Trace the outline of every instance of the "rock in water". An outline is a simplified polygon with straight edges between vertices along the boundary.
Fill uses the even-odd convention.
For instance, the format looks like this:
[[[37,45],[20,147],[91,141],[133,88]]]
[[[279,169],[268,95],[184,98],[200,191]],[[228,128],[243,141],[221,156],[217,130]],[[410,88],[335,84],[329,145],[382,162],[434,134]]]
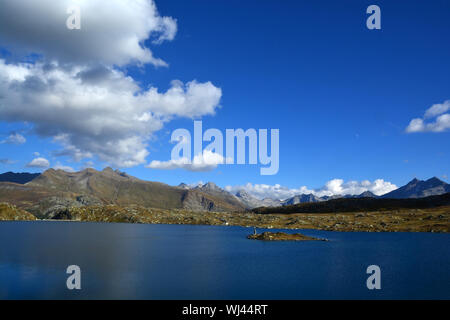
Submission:
[[[272,241],[313,241],[311,240],[320,241],[327,241],[324,239],[322,239],[306,236],[298,233],[294,234],[290,234],[282,232],[264,232],[260,234],[253,234],[246,237],[249,239],[255,240]]]

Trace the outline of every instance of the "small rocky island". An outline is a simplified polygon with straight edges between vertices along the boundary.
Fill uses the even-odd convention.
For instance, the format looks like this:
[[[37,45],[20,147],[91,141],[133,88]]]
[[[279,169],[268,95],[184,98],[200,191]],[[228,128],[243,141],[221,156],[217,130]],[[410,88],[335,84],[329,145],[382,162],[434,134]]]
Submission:
[[[293,234],[290,234],[282,232],[265,232],[258,234],[257,232],[246,237],[249,239],[255,240],[272,241],[314,241],[312,240],[319,241],[326,241],[325,239],[321,239],[307,236],[297,233]]]

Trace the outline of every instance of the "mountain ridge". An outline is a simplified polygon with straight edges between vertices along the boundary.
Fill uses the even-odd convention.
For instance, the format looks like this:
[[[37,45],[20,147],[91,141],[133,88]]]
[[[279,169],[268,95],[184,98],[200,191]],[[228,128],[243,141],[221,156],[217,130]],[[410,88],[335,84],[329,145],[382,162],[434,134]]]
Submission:
[[[159,182],[146,181],[138,179],[120,171],[107,168],[101,171],[89,168],[78,172],[66,172],[62,170],[49,169],[31,181],[23,185],[7,182],[0,182],[0,201],[9,202],[21,208],[25,208],[32,212],[48,212],[55,208],[99,204],[108,205],[112,204],[122,206],[136,205],[150,208],[171,209],[183,209],[199,211],[222,211],[229,212],[246,210],[238,201],[230,202],[226,199],[197,190],[186,190]]]
[[[433,177],[427,180],[420,180],[415,178],[402,187],[380,196],[382,198],[391,198],[395,199],[410,198],[421,198],[436,195],[444,194],[450,192],[450,185],[441,180],[436,177]]]
[[[396,199],[419,198],[450,192],[450,185],[435,177],[425,180],[413,179],[405,185],[384,195],[378,196],[369,191],[365,191],[357,195],[337,195],[320,197],[313,194],[299,194],[283,200],[267,198],[259,199],[243,189],[233,193],[221,188],[213,182],[208,182],[204,184],[190,185],[183,183],[177,186],[171,186],[161,182],[147,181],[131,176],[124,172],[107,167],[100,171],[90,168],[75,172],[68,172],[56,169],[49,169],[41,174],[16,173],[8,172],[0,175],[3,179],[12,181],[0,181],[0,200],[12,199],[19,206],[36,206],[43,210],[41,202],[50,203],[43,208],[48,211],[48,206],[81,205],[95,204],[138,205],[166,209],[185,209],[203,211],[243,211],[260,207],[272,207],[287,206],[305,203],[316,203],[338,199],[367,198],[391,198]],[[26,177],[17,182],[16,177]]]

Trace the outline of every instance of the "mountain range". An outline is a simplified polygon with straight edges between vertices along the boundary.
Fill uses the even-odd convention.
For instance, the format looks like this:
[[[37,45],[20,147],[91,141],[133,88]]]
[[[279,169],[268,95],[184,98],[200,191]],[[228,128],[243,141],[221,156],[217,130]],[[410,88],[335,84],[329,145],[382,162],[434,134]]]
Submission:
[[[450,185],[435,177],[425,180],[426,181],[414,179],[404,186],[383,195],[378,196],[368,190],[358,195],[339,195],[318,197],[318,196],[311,194],[300,194],[281,201],[273,199],[269,202],[268,199],[260,200],[257,199],[245,193],[247,198],[245,202],[249,204],[254,208],[259,207],[270,207],[296,205],[296,204],[321,202],[326,201],[343,198],[347,199],[358,198],[373,198],[396,199],[422,198],[430,196],[446,194],[450,192]],[[235,195],[239,197],[239,193]],[[251,197],[251,200],[247,199]]]
[[[354,199],[375,198],[394,199],[421,198],[450,192],[450,185],[435,177],[425,181],[414,179],[404,186],[381,196],[376,196],[371,191],[366,191],[358,195],[339,195],[319,197],[313,194],[300,194],[284,200],[266,198],[260,200],[242,189],[235,193],[231,193],[219,187],[212,182],[192,186],[182,183],[177,187],[158,182],[144,181],[120,171],[109,168],[99,171],[90,168],[79,172],[70,173],[62,170],[50,169],[41,174],[11,173],[0,174],[0,202],[9,202],[40,217],[51,217],[53,213],[57,209],[70,206],[77,207],[88,205],[110,205],[127,206],[134,205],[151,208],[172,209],[184,209],[194,211],[215,211],[230,212],[243,211],[260,207],[271,207],[290,206],[307,203],[315,203],[338,199]]]

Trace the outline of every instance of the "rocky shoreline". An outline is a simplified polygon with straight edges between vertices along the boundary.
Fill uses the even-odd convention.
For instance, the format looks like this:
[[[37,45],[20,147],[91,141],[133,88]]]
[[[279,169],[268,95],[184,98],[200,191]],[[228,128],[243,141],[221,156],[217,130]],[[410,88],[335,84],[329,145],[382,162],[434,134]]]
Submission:
[[[144,208],[139,206],[121,207],[113,205],[91,206],[60,208],[54,211],[51,215],[44,219],[93,222],[139,223],[160,224],[180,224],[236,226],[253,227],[269,229],[311,229],[331,231],[356,232],[450,232],[450,206],[426,209],[411,209],[371,212],[337,213],[312,213],[290,214],[258,214],[250,212],[233,213],[219,212],[197,212],[180,209],[168,210],[164,209]],[[0,210],[0,220],[36,220],[36,216],[28,212],[8,204],[2,204],[3,210]]]

